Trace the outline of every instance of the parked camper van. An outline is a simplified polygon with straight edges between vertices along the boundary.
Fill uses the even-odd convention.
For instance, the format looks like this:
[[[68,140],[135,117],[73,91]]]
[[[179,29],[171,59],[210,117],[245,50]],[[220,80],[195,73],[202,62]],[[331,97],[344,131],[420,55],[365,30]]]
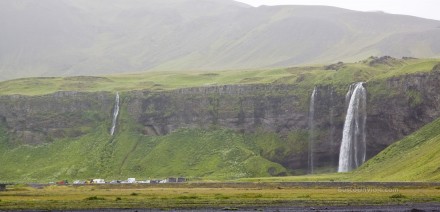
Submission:
[[[105,184],[105,180],[103,179],[93,179],[92,182],[94,184]]]

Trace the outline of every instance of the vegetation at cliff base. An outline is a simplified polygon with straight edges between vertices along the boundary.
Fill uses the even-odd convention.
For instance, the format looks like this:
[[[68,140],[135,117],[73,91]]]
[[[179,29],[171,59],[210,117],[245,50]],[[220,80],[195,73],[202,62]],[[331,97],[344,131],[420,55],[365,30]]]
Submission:
[[[282,140],[273,138],[273,146],[264,149],[265,155],[260,155],[263,147],[246,139],[241,135],[230,130],[220,129],[209,130],[191,129],[183,129],[165,136],[143,136],[124,129],[120,130],[115,138],[110,137],[105,126],[101,126],[94,132],[78,138],[68,138],[37,146],[21,146],[13,148],[5,146],[0,149],[2,165],[0,175],[1,181],[26,182],[41,182],[58,181],[62,179],[67,179],[71,182],[78,179],[103,178],[107,180],[118,179],[125,179],[130,176],[139,179],[150,179],[182,176],[191,179],[233,179],[244,177],[286,175],[288,171],[281,165],[270,160],[274,160],[269,152],[284,145]]]
[[[361,181],[440,181],[440,119],[438,119],[427,125],[421,129],[403,139],[393,144],[371,159],[353,173],[351,179]]]

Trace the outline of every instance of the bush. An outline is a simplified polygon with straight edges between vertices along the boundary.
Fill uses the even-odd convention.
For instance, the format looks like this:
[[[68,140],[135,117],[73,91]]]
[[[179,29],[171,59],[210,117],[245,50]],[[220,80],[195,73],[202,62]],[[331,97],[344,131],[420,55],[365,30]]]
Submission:
[[[222,210],[227,211],[237,211],[238,209],[239,208],[226,207],[227,208],[223,208]]]
[[[121,197],[116,197],[115,201],[119,201],[122,200]]]
[[[176,198],[178,199],[198,199],[199,197],[195,195],[190,195],[192,196],[180,196]]]
[[[400,194],[395,194],[390,196],[390,198],[397,198],[395,199],[400,198],[406,198],[406,196],[403,196],[405,195],[398,193]]]
[[[215,194],[215,199],[230,199],[230,197],[222,195],[223,194]]]
[[[138,196],[139,194],[134,192],[129,195],[133,196]]]
[[[85,198],[84,200],[105,200],[105,198],[94,196],[90,196],[92,197]]]
[[[304,194],[306,195],[301,195],[297,197],[299,198],[310,198],[312,197],[308,194]]]

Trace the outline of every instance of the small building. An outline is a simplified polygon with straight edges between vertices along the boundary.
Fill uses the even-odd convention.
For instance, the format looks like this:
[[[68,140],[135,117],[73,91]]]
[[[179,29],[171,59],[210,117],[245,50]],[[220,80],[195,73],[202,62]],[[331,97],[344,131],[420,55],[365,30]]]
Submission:
[[[127,181],[129,183],[136,183],[136,179],[134,178],[128,178]]]
[[[178,177],[180,178],[177,178],[177,182],[180,183],[186,182],[186,178],[182,177]]]

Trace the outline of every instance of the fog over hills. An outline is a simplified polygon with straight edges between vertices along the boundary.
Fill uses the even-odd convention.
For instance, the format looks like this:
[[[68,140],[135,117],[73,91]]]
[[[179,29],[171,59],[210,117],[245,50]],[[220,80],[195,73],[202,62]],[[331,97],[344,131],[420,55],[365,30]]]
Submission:
[[[440,57],[440,21],[376,12],[359,12],[331,7],[317,6],[264,6],[256,8],[230,0],[55,0],[0,0],[0,80],[37,76],[94,75],[155,70],[171,70],[175,71],[196,70],[214,70],[277,67],[341,61],[356,61],[372,55],[390,55],[396,57]]]

